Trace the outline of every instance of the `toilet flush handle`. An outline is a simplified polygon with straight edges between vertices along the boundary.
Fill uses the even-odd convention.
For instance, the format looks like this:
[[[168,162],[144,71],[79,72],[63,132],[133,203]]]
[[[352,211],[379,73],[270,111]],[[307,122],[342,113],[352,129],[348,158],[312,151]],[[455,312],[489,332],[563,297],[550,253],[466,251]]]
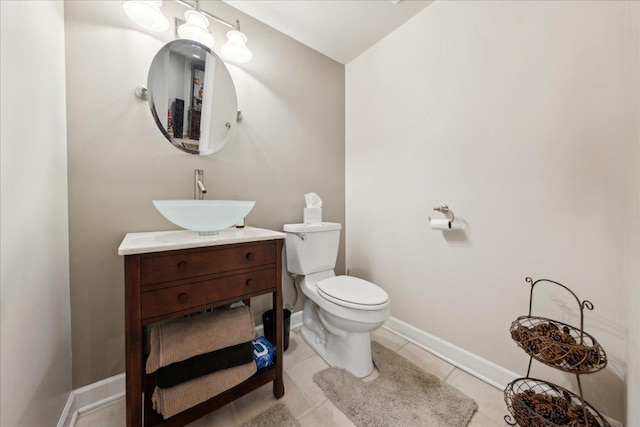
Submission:
[[[317,312],[321,320],[323,325],[328,331],[334,335],[341,337],[345,337],[347,334],[347,332],[343,330],[339,329],[332,325],[327,322],[326,319],[320,309]]]
[[[305,241],[306,239],[306,235],[302,233],[296,232],[292,233],[294,234],[300,238],[301,240]]]

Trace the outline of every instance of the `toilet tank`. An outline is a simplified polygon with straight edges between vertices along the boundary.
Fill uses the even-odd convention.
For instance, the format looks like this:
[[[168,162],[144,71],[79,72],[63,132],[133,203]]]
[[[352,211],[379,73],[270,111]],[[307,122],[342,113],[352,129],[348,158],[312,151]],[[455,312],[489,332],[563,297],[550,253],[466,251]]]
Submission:
[[[334,269],[338,253],[341,224],[324,222],[316,225],[294,224],[284,224],[284,230],[286,233],[286,241],[285,241],[287,264],[287,270],[291,273],[299,275],[305,275]]]

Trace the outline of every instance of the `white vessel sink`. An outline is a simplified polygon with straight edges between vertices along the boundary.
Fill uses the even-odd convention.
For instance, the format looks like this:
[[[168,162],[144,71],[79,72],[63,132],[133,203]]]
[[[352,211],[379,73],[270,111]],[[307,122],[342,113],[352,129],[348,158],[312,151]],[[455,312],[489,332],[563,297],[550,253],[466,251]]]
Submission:
[[[183,228],[199,232],[202,235],[212,235],[239,222],[251,211],[256,201],[224,200],[153,200],[153,204],[164,217],[176,225]]]

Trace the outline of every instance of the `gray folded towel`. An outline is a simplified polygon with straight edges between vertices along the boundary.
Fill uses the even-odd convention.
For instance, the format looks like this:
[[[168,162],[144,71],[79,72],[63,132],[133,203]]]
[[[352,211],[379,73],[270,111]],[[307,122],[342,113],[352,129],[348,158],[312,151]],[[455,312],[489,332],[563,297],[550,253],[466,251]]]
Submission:
[[[202,354],[250,341],[255,338],[255,325],[251,309],[245,305],[231,309],[215,311],[210,313],[182,318],[152,325],[150,329],[150,352],[146,365],[146,373],[154,373],[158,368]]]
[[[152,399],[153,408],[166,419],[207,400],[241,383],[251,377],[257,370],[255,362],[251,361],[250,363],[219,371],[181,384],[171,388],[163,389],[156,387],[153,394]]]

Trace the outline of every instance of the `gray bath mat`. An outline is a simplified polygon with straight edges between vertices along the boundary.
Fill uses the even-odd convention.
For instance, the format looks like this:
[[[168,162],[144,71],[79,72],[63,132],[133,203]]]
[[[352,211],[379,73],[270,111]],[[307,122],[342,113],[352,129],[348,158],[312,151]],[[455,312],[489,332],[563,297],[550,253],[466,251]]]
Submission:
[[[317,373],[313,378],[332,403],[359,427],[386,426],[414,426],[463,427],[467,425],[478,406],[472,399],[453,387],[444,383],[434,376],[425,372],[412,363],[376,342],[372,342],[373,359],[380,376],[369,382],[363,382],[344,369],[336,368],[329,368]]]
[[[300,427],[299,423],[284,404],[279,403],[267,410],[266,410],[250,420],[242,424],[242,427]]]

